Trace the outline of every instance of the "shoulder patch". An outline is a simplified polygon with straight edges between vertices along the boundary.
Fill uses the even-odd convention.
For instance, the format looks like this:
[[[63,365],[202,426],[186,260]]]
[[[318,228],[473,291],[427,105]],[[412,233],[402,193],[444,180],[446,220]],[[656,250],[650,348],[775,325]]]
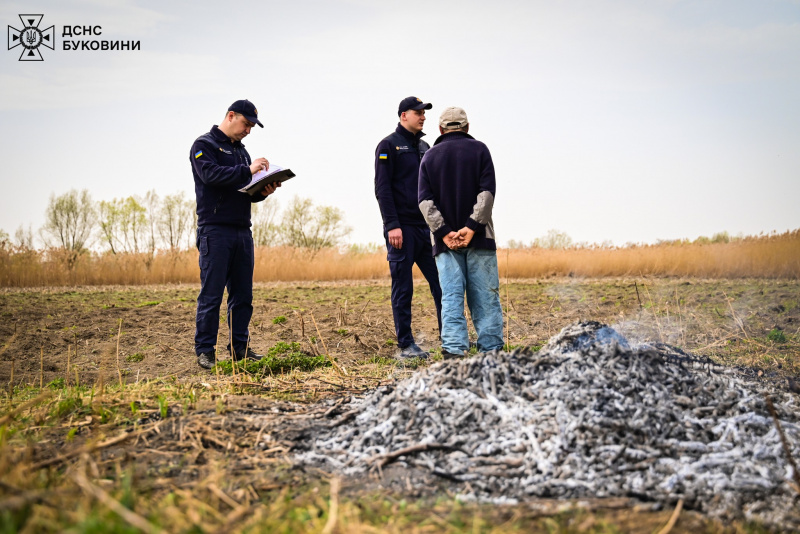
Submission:
[[[379,160],[387,160],[388,158],[388,153],[379,153]]]
[[[203,152],[201,151],[199,151],[194,155],[195,159],[196,159],[202,156],[203,154]]]

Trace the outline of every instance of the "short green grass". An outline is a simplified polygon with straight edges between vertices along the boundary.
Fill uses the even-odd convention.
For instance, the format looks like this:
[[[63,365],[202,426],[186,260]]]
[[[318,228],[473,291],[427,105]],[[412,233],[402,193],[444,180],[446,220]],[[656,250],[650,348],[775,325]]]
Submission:
[[[767,335],[767,340],[778,343],[787,343],[787,338],[783,331],[774,327]]]
[[[245,372],[256,375],[282,374],[293,370],[310,371],[322,367],[326,367],[331,365],[330,361],[324,356],[313,356],[302,351],[299,342],[277,342],[267,353],[263,359],[256,361],[249,360],[236,362],[226,360],[217,362],[216,367],[224,374],[233,374],[235,364],[237,372]]]

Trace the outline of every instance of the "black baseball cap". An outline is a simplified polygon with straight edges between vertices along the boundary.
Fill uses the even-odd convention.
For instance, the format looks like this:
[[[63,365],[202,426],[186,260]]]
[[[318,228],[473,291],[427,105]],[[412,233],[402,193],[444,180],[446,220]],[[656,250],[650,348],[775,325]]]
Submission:
[[[242,115],[249,121],[254,123],[263,128],[263,124],[258,119],[258,113],[256,108],[253,103],[248,100],[238,100],[229,106],[228,110]]]
[[[409,96],[401,101],[398,110],[398,118],[404,111],[413,110],[421,110],[423,109],[428,110],[432,109],[432,104],[423,102],[418,98],[413,96]]]

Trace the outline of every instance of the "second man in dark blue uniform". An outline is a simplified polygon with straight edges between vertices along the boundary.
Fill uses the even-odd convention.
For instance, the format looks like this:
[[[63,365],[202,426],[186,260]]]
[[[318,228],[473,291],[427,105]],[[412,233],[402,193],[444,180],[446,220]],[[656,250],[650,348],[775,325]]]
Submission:
[[[427,357],[427,353],[416,344],[411,328],[411,307],[413,292],[412,266],[415,262],[429,284],[436,308],[438,324],[441,333],[441,292],[435,260],[433,259],[430,232],[417,202],[418,178],[420,162],[429,145],[422,140],[425,111],[431,109],[432,105],[412,96],[402,100],[398,109],[399,123],[395,131],[380,142],[375,152],[375,191],[382,217],[392,281],[391,300],[398,345],[400,349],[399,358]]]

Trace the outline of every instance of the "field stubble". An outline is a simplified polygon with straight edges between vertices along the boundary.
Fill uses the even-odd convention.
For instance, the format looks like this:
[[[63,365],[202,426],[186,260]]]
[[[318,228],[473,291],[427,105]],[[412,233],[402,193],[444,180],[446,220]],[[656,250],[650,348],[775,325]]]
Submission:
[[[39,291],[7,290],[0,294],[0,382],[6,385],[0,432],[0,518],[5,525],[39,531],[61,531],[65,525],[110,525],[103,532],[126,528],[180,530],[329,531],[392,531],[447,532],[480,531],[515,532],[554,528],[591,532],[659,530],[672,513],[627,501],[597,501],[575,509],[571,503],[541,501],[527,506],[503,508],[458,504],[445,486],[425,492],[388,493],[378,481],[329,480],[326,474],[291,468],[286,459],[294,443],[309,436],[287,434],[264,440],[264,428],[251,425],[254,415],[272,414],[280,419],[329,417],[345,399],[409,375],[422,361],[403,366],[395,362],[388,282],[371,281],[343,283],[257,283],[251,331],[254,349],[265,352],[279,343],[298,343],[305,355],[329,355],[337,364],[312,370],[251,373],[236,367],[232,376],[199,370],[192,353],[196,286],[52,288]],[[777,376],[789,387],[800,372],[800,285],[797,281],[624,278],[608,280],[561,279],[512,281],[501,288],[509,346],[539,346],[573,320],[592,319],[612,324],[631,341],[663,341],[732,365],[753,366]],[[416,337],[438,360],[436,322],[430,295],[419,284],[413,306]],[[675,531],[721,531],[723,527],[683,511]],[[267,441],[269,446],[256,450],[254,445]],[[220,338],[228,336],[223,323]]]

